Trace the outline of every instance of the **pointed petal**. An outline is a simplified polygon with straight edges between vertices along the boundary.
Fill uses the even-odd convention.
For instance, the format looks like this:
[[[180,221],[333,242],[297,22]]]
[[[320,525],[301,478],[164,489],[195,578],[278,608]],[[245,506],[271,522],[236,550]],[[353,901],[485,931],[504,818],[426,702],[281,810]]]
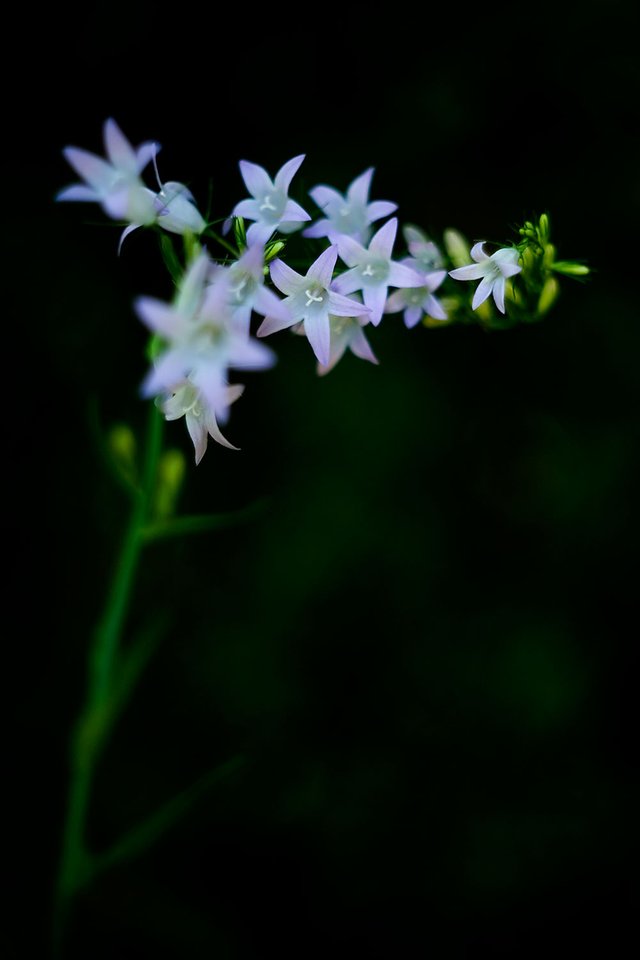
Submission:
[[[354,267],[364,259],[367,255],[367,250],[357,241],[351,237],[346,235],[340,235],[337,240],[338,251],[341,259],[350,267]]]
[[[264,286],[260,286],[256,291],[253,308],[257,313],[265,317],[269,316],[287,323],[291,316],[290,311],[286,303],[282,300],[271,290]]]
[[[384,258],[390,258],[392,253],[398,226],[398,222],[397,218],[392,218],[379,229],[373,237],[369,247],[369,251],[379,257]]]
[[[512,263],[498,262],[499,269],[503,277],[508,278],[516,275],[522,271],[522,267],[516,263]]]
[[[474,294],[472,305],[472,309],[476,310],[490,295],[496,279],[485,277],[478,286]]]
[[[293,177],[299,168],[305,158],[304,154],[295,157],[285,163],[280,169],[276,175],[274,183],[276,188],[287,194]]]
[[[155,158],[160,151],[161,147],[160,144],[154,141],[150,141],[140,145],[135,152],[136,156],[136,171],[139,175],[151,160]]]
[[[195,454],[195,462],[197,466],[202,459],[207,448],[208,436],[208,431],[203,419],[199,417],[195,417],[191,414],[187,413],[185,419],[188,432],[194,446]]]
[[[347,195],[349,202],[355,202],[366,205],[368,201],[369,194],[372,177],[374,173],[374,168],[370,167],[354,180],[348,188]]]
[[[388,216],[397,210],[398,205],[392,202],[384,201],[374,201],[367,206],[366,211],[367,222],[371,223],[377,220]]]
[[[393,314],[405,310],[407,306],[405,297],[402,290],[395,290],[387,299],[384,310],[385,314]]]
[[[190,318],[195,313],[201,302],[205,286],[212,264],[207,252],[203,250],[189,268],[181,281],[177,301],[177,312]]]
[[[311,221],[311,216],[296,201],[289,199],[284,209],[282,216],[282,221],[286,222]]]
[[[103,134],[106,152],[112,164],[117,170],[134,176],[138,171],[137,156],[129,141],[124,135],[115,120],[110,118],[105,121]]]
[[[417,272],[410,267],[396,262],[391,262],[389,266],[388,285],[403,288],[412,288],[424,286],[424,275]]]
[[[425,312],[434,319],[440,320],[444,320],[448,319],[446,313],[438,299],[431,294],[428,294],[425,300],[424,307]]]
[[[253,199],[244,199],[235,205],[232,212],[232,216],[241,217],[251,220],[260,220],[259,204],[257,200]]]
[[[334,290],[330,290],[328,295],[329,311],[332,315],[340,317],[347,317],[366,316],[368,319],[369,311],[368,306],[339,293]]]
[[[264,261],[264,247],[260,244],[253,244],[246,249],[237,262],[238,267],[245,271],[249,272],[253,277],[261,283],[265,282],[263,273]]]
[[[320,255],[309,268],[307,272],[307,277],[311,278],[327,289],[330,286],[338,254],[338,247],[335,245],[331,245],[324,251]]]
[[[384,283],[378,286],[366,286],[363,291],[363,296],[365,304],[371,311],[370,322],[376,326],[380,323],[387,298],[387,287]]]
[[[287,296],[292,296],[299,292],[304,282],[304,278],[280,259],[275,259],[270,266],[270,272],[271,278],[275,286],[283,293]]]
[[[486,268],[484,264],[472,264],[449,271],[449,276],[457,280],[475,280],[483,278],[486,272]]]
[[[484,250],[483,245],[485,241],[480,241],[474,245],[471,249],[470,254],[473,260],[477,262],[482,262],[488,259],[488,256]]]
[[[245,184],[250,194],[257,198],[275,189],[274,186],[265,169],[259,165],[243,160],[239,162],[240,171]]]
[[[505,312],[505,304],[504,300],[505,296],[505,277],[500,277],[494,281],[492,293],[496,305],[499,311],[504,314]]]
[[[326,365],[317,364],[317,375],[324,376],[333,369],[343,356],[347,348],[349,341],[349,333],[346,329],[337,334],[331,326],[330,352],[329,361]]]
[[[356,266],[335,278],[332,284],[332,289],[338,293],[346,296],[358,290],[361,290],[363,286],[361,272]]]
[[[446,277],[447,273],[446,270],[436,270],[425,275],[426,285],[431,292],[435,291],[442,283]]]
[[[125,228],[120,236],[117,251],[117,255],[120,256],[122,247],[125,240],[130,234],[139,228],[140,224],[131,224]]]
[[[418,306],[413,305],[406,308],[404,312],[404,322],[406,327],[410,329],[417,325],[421,318],[423,313],[422,309]]]
[[[269,316],[264,319],[257,331],[257,336],[262,337],[270,335],[292,326],[299,321],[299,317],[294,318],[291,314],[286,321],[283,316],[278,318]],[[290,306],[287,299],[283,302],[286,307]]]
[[[101,194],[109,190],[117,178],[117,173],[111,165],[101,158],[87,151],[73,147],[66,147],[63,152],[66,159],[76,172],[81,177],[92,187]]]
[[[330,353],[330,326],[328,314],[319,311],[311,315],[307,315],[304,320],[304,328],[306,336],[309,341],[320,364],[324,366],[329,365]]]
[[[154,396],[171,390],[179,383],[185,380],[193,358],[186,350],[170,349],[159,357],[143,382],[142,387],[142,394],[146,397]]]
[[[212,439],[221,445],[229,449],[236,451],[240,449],[240,448],[232,444],[225,438],[220,430],[214,414],[209,414],[206,419],[207,430]]]
[[[308,192],[319,208],[326,212],[332,208],[343,204],[343,198],[339,192],[331,187],[324,185],[317,185]]]
[[[152,331],[168,339],[173,339],[181,334],[184,324],[184,319],[173,307],[166,303],[151,297],[138,297],[134,303],[134,310],[145,325]]]
[[[379,364],[362,329],[360,328],[353,334],[349,343],[349,347],[354,354],[361,359],[366,360],[375,364]]]
[[[251,225],[247,231],[247,241],[249,245],[257,244],[261,244],[264,246],[273,234],[275,229],[273,224],[268,224],[261,222],[256,222]]]
[[[251,307],[251,303],[246,303],[232,309],[232,325],[234,330],[240,332],[245,338],[250,336]]]
[[[302,236],[308,238],[318,238],[327,236],[331,227],[330,221],[326,218],[322,218],[312,225],[303,230]]]
[[[68,201],[95,202],[101,199],[96,190],[83,184],[74,184],[58,192],[55,199],[58,201]]]

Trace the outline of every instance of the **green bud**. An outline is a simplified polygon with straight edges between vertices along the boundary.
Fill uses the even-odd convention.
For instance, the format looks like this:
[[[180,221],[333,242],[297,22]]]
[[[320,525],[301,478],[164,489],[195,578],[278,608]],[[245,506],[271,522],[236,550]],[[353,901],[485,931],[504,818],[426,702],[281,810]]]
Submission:
[[[551,268],[554,262],[556,251],[555,246],[549,243],[545,245],[543,258],[543,262],[546,267]]]
[[[130,469],[135,466],[136,448],[136,441],[134,433],[128,425],[124,424],[116,424],[110,430],[108,436],[108,444],[109,450],[114,459],[120,465]]]
[[[557,281],[554,277],[549,277],[545,283],[539,298],[537,306],[538,315],[542,316],[548,312],[557,298],[559,293],[559,285]]]
[[[170,449],[163,453],[159,463],[157,484],[154,508],[156,519],[167,519],[174,514],[177,501],[184,479],[186,471],[186,465],[184,456],[180,450]]]
[[[551,264],[551,269],[555,272],[569,276],[585,276],[590,273],[590,269],[586,265],[568,261],[558,261]]]
[[[244,219],[241,217],[233,217],[233,227],[236,244],[239,250],[242,251],[247,247],[246,230]]]
[[[550,234],[550,224],[548,214],[544,213],[540,215],[538,230],[541,243],[545,244],[548,242]]]
[[[525,274],[532,270],[536,262],[537,258],[535,253],[531,246],[527,246],[521,253],[521,257],[523,264],[523,270]]]
[[[154,361],[160,354],[164,348],[165,342],[163,338],[158,334],[154,332],[149,339],[146,346],[146,358],[150,361]]]
[[[443,238],[445,247],[448,255],[455,267],[461,267],[469,264],[470,260],[470,245],[464,236],[455,229],[449,228],[444,231]]]
[[[264,261],[265,265],[277,258],[286,246],[286,241],[282,240],[275,240],[268,243],[265,248]]]

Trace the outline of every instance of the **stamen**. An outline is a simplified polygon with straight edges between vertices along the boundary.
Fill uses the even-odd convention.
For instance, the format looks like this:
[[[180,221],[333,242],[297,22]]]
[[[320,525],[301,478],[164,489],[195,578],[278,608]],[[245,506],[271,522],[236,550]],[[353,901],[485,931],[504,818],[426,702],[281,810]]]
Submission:
[[[374,276],[374,271],[371,264],[367,264],[365,269],[363,271],[362,275],[371,277]]]
[[[235,294],[237,299],[240,300],[242,297],[242,291],[247,284],[247,279],[245,276],[240,282],[237,286],[231,288],[231,292]]]
[[[275,211],[276,207],[270,203],[270,199],[271,201],[270,195],[264,196],[264,203],[260,206],[259,210],[270,210]]]
[[[346,217],[350,212],[349,208],[348,206],[344,206],[339,210],[339,214],[344,217]]]
[[[306,289],[305,292],[306,296],[309,298],[304,306],[309,306],[314,302],[318,303],[323,302],[324,297],[320,296],[315,296],[310,289]]]

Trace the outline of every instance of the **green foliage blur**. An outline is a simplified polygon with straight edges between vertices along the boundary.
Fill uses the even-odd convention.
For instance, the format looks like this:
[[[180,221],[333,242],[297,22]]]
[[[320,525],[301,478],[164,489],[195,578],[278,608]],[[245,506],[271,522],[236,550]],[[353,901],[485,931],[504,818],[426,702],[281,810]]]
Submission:
[[[158,138],[162,175],[183,181],[222,218],[243,194],[236,162],[243,157],[274,169],[295,153],[307,152],[299,186],[328,182],[342,189],[370,164],[376,167],[372,196],[399,202],[399,217],[435,235],[451,226],[474,240],[511,242],[514,227],[548,209],[560,260],[584,260],[597,270],[584,284],[559,275],[560,294],[542,321],[499,331],[464,325],[406,331],[399,315],[386,317],[371,338],[379,368],[348,356],[326,378],[317,378],[307,341],[284,333],[271,339],[280,359],[274,371],[248,377],[227,429],[240,454],[212,445],[197,470],[183,423],[167,424],[166,441],[188,459],[183,484],[176,456],[165,465],[175,484],[163,509],[216,514],[264,501],[254,520],[232,529],[154,544],[146,555],[128,628],[132,638],[152,624],[162,639],[102,761],[90,831],[98,850],[219,764],[241,753],[246,765],[199,797],[150,852],[105,874],[78,904],[68,958],[189,957],[508,957],[574,955],[586,944],[617,954],[632,910],[635,648],[632,628],[637,575],[638,295],[632,265],[640,196],[637,126],[629,122],[640,89],[626,6],[599,3],[539,6],[539,14],[467,30],[445,18],[425,37],[402,23],[373,32],[370,11],[328,37],[292,24],[285,37],[275,22],[241,29],[240,19],[221,14],[206,43],[194,34],[184,46],[173,32],[131,9],[125,25],[89,11],[81,41],[58,26],[28,55],[49,80],[9,110],[22,151],[6,163],[19,188],[7,198],[18,305],[7,319],[20,339],[7,459],[17,472],[17,500],[6,521],[21,546],[8,585],[19,602],[16,701],[13,729],[25,745],[21,811],[32,852],[20,863],[27,879],[15,885],[31,917],[12,956],[26,955],[30,937],[45,957],[50,892],[64,802],[67,738],[82,697],[87,641],[101,606],[128,506],[106,468],[101,445],[110,441],[130,460],[147,413],[138,393],[145,366],[145,334],[130,306],[135,295],[169,296],[171,286],[150,233],[131,236],[117,259],[118,229],[91,206],[52,203],[56,189],[74,180],[59,152],[68,143],[99,150],[101,123],[112,114],[133,142]]]

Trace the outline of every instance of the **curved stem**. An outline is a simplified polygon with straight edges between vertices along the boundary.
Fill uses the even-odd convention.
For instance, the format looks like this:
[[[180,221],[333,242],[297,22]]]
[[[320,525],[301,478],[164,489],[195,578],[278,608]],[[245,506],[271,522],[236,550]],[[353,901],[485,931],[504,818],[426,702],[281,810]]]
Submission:
[[[134,501],[129,522],[115,569],[106,605],[95,632],[90,652],[88,689],[85,703],[77,722],[71,742],[69,796],[64,826],[54,914],[54,946],[57,954],[60,950],[72,900],[92,873],[92,859],[86,843],[86,828],[92,783],[99,754],[111,730],[120,701],[114,694],[116,687],[121,638],[144,538],[143,531],[149,519],[162,440],[162,417],[153,406],[150,412],[142,489]]]

